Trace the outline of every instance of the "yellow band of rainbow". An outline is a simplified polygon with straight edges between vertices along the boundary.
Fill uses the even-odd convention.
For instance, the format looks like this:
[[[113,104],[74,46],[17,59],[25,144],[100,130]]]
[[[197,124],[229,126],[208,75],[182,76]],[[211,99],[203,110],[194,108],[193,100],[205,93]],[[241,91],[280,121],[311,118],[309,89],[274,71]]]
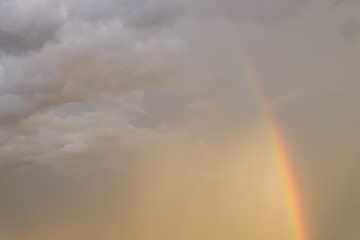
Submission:
[[[234,49],[233,53],[241,68],[239,69],[243,78],[244,84],[246,84],[250,95],[252,96],[257,107],[259,116],[262,121],[262,125],[266,134],[267,141],[271,150],[272,156],[276,164],[282,185],[289,215],[289,219],[291,226],[293,240],[308,240],[303,213],[300,196],[296,180],[296,177],[286,142],[284,136],[272,110],[259,83],[259,78],[252,63],[240,49],[238,42],[240,41],[236,41],[234,36],[230,31],[229,36],[231,36],[231,45]]]

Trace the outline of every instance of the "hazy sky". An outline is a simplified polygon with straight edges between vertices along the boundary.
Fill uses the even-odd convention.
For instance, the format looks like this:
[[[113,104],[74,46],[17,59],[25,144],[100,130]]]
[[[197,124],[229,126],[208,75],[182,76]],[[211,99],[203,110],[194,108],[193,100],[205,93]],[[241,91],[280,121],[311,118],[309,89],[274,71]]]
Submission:
[[[283,190],[262,124],[259,106],[247,84],[243,66],[239,60],[239,48],[251,62],[259,77],[259,82],[266,95],[266,99],[283,131],[291,154],[310,238],[315,240],[360,240],[360,64],[360,0],[116,0],[0,0],[0,239],[9,240],[113,240],[117,239],[196,240],[240,239],[259,240],[290,240],[291,232]]]

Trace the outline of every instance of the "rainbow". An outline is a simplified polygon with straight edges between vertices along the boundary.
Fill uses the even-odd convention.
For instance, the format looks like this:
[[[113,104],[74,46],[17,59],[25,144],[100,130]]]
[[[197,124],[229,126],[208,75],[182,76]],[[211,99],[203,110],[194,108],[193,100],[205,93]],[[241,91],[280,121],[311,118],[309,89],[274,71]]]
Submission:
[[[291,226],[293,240],[308,240],[304,217],[298,187],[296,181],[296,176],[293,168],[291,159],[285,139],[280,127],[276,120],[275,116],[272,111],[269,102],[266,98],[259,81],[259,77],[252,63],[243,52],[239,49],[239,45],[232,41],[231,45],[235,51],[233,51],[235,57],[241,67],[240,71],[244,79],[245,84],[250,94],[258,108],[258,112],[261,119],[262,123],[270,149],[271,149],[272,157],[276,163],[285,197],[286,206],[289,214],[289,219]],[[236,40],[233,36],[231,40]]]

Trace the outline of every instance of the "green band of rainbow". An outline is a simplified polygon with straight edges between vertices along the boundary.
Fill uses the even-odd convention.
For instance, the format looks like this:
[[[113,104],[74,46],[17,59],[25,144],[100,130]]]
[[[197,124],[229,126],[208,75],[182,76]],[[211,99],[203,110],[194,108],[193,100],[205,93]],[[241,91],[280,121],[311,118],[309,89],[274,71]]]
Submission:
[[[259,78],[257,73],[251,62],[239,48],[239,44],[235,43],[233,34],[229,34],[232,38],[231,45],[234,49],[233,53],[236,59],[239,63],[241,67],[240,71],[246,85],[258,108],[258,112],[262,121],[263,127],[266,133],[267,141],[272,153],[272,157],[276,163],[278,171],[286,199],[287,209],[292,230],[293,240],[308,240],[300,197],[296,181],[296,177],[293,168],[291,159],[288,150],[284,136],[279,125],[276,120],[275,116],[272,112],[264,93],[259,83]]]

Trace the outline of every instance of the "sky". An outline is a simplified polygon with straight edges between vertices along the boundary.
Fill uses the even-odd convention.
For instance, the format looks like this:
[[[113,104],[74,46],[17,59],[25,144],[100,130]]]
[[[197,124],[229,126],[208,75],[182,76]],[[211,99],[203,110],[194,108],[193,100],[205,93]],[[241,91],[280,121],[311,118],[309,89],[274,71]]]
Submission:
[[[299,240],[360,240],[360,132],[359,128],[360,116],[360,2],[356,0],[105,0],[0,0],[0,238],[6,240],[96,240],[131,239],[216,240],[221,239],[292,240],[291,224],[280,177],[263,127],[267,117],[260,110],[266,105],[283,134],[295,175],[308,238]],[[249,66],[257,73],[257,85],[262,89],[262,101],[249,86]],[[243,65],[245,56],[249,65]]]

